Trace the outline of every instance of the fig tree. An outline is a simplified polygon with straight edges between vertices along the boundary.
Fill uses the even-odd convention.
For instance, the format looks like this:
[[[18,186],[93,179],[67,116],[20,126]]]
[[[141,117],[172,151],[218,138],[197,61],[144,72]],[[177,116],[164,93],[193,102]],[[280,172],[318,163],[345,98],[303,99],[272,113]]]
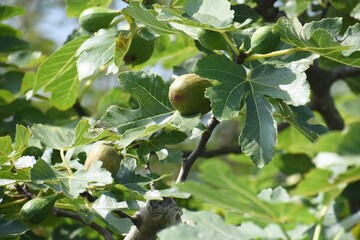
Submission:
[[[102,163],[102,168],[107,169],[105,170],[109,171],[114,177],[120,167],[120,164],[122,159],[121,157],[116,151],[113,147],[104,144],[101,144],[97,145],[89,152],[85,161],[84,168],[86,171],[97,161],[101,161]]]
[[[124,57],[124,60],[126,64],[136,65],[141,64],[148,60],[151,56],[154,50],[154,40],[146,40],[140,36],[136,34],[133,38],[129,48],[127,52]]]
[[[279,35],[274,32],[271,26],[263,26],[256,30],[253,34],[251,38],[251,50],[252,52],[262,54],[269,53],[275,50],[278,46],[280,42],[280,38]]]
[[[106,8],[100,7],[92,7],[85,10],[80,14],[79,18],[80,26],[84,29],[91,32],[95,32],[103,28],[108,28],[110,24],[115,17],[119,15],[119,11],[115,10],[111,10]]]
[[[224,38],[221,33],[214,31],[211,30],[199,29],[197,33],[198,40],[202,46],[208,49],[213,50],[226,50],[228,47],[226,40]]]
[[[211,110],[210,104],[210,100],[204,96],[206,88],[213,86],[210,81],[195,74],[185,74],[175,79],[175,81],[170,85],[169,92],[168,96],[170,101],[174,108],[180,112],[183,116],[189,116],[201,113],[202,115],[205,114]]]
[[[32,224],[38,224],[44,221],[46,217],[50,214],[51,214],[56,198],[55,196],[50,196],[46,197],[37,197],[33,199],[30,200],[23,205],[20,211],[20,218],[25,222]]]

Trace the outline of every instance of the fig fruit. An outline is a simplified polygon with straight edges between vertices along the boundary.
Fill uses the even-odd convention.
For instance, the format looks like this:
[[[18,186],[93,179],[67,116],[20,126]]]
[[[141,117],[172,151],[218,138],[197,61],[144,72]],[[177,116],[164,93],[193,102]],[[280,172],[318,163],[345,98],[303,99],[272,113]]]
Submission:
[[[127,52],[124,57],[124,60],[126,64],[136,65],[141,64],[148,60],[151,56],[154,50],[154,40],[150,40],[148,41],[136,34],[133,38],[129,48]]]
[[[91,32],[95,32],[103,28],[108,28],[110,24],[115,17],[119,15],[119,11],[115,10],[111,10],[106,8],[100,7],[92,7],[85,10],[80,14],[79,18],[80,26],[84,29]]]
[[[31,224],[38,224],[44,221],[49,214],[51,214],[56,198],[55,196],[50,196],[46,197],[38,197],[30,200],[23,205],[20,211],[20,218],[24,221]]]
[[[251,50],[252,52],[262,54],[269,53],[275,50],[278,46],[280,42],[280,38],[279,35],[274,32],[271,26],[263,26],[256,30],[253,34],[251,38]]]
[[[115,176],[120,167],[120,164],[122,159],[121,157],[116,151],[113,147],[106,145],[102,144],[98,144],[100,145],[97,145],[89,152],[85,161],[84,168],[86,171],[97,161],[101,161],[102,163],[102,168],[106,169],[108,171],[114,176]]]
[[[195,74],[185,74],[175,79],[175,81],[170,85],[169,92],[168,96],[170,101],[174,108],[180,112],[183,116],[189,116],[201,113],[202,115],[205,114],[211,110],[210,104],[210,100],[204,96],[206,88],[213,86],[210,81]]]
[[[198,40],[202,46],[208,49],[213,50],[226,50],[228,47],[226,40],[224,38],[221,33],[214,31],[211,30],[199,29],[197,33]]]

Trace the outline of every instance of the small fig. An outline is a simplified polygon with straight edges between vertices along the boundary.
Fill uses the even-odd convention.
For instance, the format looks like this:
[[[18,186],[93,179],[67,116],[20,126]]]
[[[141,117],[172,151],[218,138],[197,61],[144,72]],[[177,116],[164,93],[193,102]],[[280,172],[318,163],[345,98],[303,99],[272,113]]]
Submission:
[[[146,40],[140,36],[136,34],[133,38],[129,48],[127,52],[124,57],[124,60],[126,64],[137,65],[141,64],[148,60],[151,56],[154,50],[154,40]]]
[[[102,144],[98,144],[100,145],[97,145],[89,152],[85,161],[84,168],[86,171],[97,161],[101,161],[102,163],[102,168],[107,169],[105,170],[109,171],[114,177],[120,167],[120,164],[122,159],[121,157],[116,151],[113,147],[106,145]]]
[[[256,30],[253,34],[251,38],[251,51],[255,53],[264,54],[269,53],[275,50],[278,46],[280,42],[280,38],[278,34],[274,32],[271,26],[263,26]]]
[[[80,14],[79,18],[80,26],[84,29],[90,32],[95,32],[103,28],[108,28],[110,24],[115,17],[119,15],[119,11],[115,10],[111,10],[106,8],[100,7],[92,7],[85,10]]]
[[[51,214],[56,198],[55,196],[49,196],[47,197],[37,197],[33,199],[30,200],[23,205],[20,211],[20,218],[24,221],[31,224],[38,224],[44,221],[49,214]]]
[[[213,50],[226,50],[228,47],[226,40],[224,38],[221,33],[214,31],[211,30],[199,29],[197,33],[198,40],[202,46],[208,49]]]
[[[210,81],[195,74],[185,74],[175,79],[175,81],[170,85],[169,92],[169,99],[174,108],[180,112],[183,116],[189,116],[201,113],[202,115],[205,114],[211,110],[210,104],[210,100],[204,96],[206,88],[213,86]]]

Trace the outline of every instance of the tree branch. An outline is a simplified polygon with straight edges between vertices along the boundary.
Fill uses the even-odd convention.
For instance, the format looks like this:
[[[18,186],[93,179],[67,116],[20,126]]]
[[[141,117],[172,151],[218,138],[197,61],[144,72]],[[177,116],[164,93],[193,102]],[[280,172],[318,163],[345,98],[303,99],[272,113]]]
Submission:
[[[339,73],[337,74],[333,72],[327,71],[319,68],[317,62],[313,62],[315,63],[306,71],[308,81],[310,85],[313,95],[312,94],[311,105],[312,109],[317,110],[321,114],[327,125],[329,129],[334,130],[342,130],[344,127],[344,122],[341,116],[336,107],[330,92],[331,85],[337,80],[340,75],[345,76]]]
[[[110,231],[94,222],[90,223],[92,224],[87,224],[77,213],[53,207],[53,214],[58,217],[64,217],[69,218],[73,220],[77,221],[83,224],[88,226],[98,232],[103,236],[105,240],[112,240],[114,239]]]
[[[208,123],[207,130],[203,133],[197,146],[191,154],[186,158],[184,158],[179,174],[177,179],[177,183],[185,181],[192,166],[200,155],[205,151],[207,142],[211,136],[212,133],[215,128],[220,122],[213,116],[212,116]]]

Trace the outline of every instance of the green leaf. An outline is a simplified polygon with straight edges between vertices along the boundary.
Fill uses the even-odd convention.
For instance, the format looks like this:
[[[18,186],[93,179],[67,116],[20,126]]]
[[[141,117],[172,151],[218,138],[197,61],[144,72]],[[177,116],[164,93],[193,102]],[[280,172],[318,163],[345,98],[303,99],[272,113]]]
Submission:
[[[107,130],[95,129],[90,129],[89,119],[82,119],[77,125],[75,129],[74,143],[73,143],[71,147],[72,147],[89,144],[90,143],[98,141],[109,136],[111,136],[111,132]]]
[[[18,236],[24,234],[27,230],[28,232],[29,228],[19,221],[15,220],[6,220],[0,219],[0,237],[5,238]]]
[[[162,163],[178,163],[182,161],[182,153],[180,150],[170,149],[166,149],[164,145],[170,145],[182,142],[188,137],[185,133],[178,131],[170,131],[172,132],[161,131],[160,133],[152,135],[148,140],[144,140],[140,141],[139,147],[137,151],[138,155],[142,155],[144,156],[150,154],[151,152],[155,152]]]
[[[52,92],[50,102],[57,108],[61,110],[65,110],[71,107],[76,101],[80,87],[80,83],[78,77],[76,69],[76,58],[75,54],[80,45],[86,40],[86,37],[80,37],[69,42],[51,55],[39,66],[34,86],[34,93],[38,92],[40,89],[44,88],[45,92]]]
[[[272,105],[264,99],[261,95],[257,94],[251,94],[246,97],[246,117],[245,124],[239,139],[239,144],[243,152],[252,159],[255,164],[260,168],[264,167],[268,163],[270,162],[274,154],[274,148],[276,144],[277,136],[277,130],[276,123],[272,116]]]
[[[15,159],[21,156],[22,152],[28,147],[28,142],[31,136],[31,133],[28,128],[25,127],[21,125],[16,125],[16,131],[15,140],[13,148],[16,153],[13,157]]]
[[[0,23],[0,36],[18,36],[20,35],[19,31],[12,27],[12,26]]]
[[[291,1],[281,0],[282,3],[278,9],[285,12],[287,17],[299,16],[300,15],[311,5],[312,1],[310,0],[295,0]]]
[[[13,93],[9,91],[4,89],[0,89],[0,106],[3,106],[8,104],[16,100],[15,96],[12,94]]]
[[[241,234],[235,226],[227,224],[221,217],[213,213],[203,211],[191,212],[185,209],[183,211],[182,219],[188,224],[179,224],[165,229],[161,231],[157,234],[160,240],[165,240],[170,239],[174,240],[191,239],[199,239],[224,240],[222,239],[232,240],[243,239]]]
[[[359,136],[360,132],[360,123],[358,122],[350,125],[349,126],[345,134],[342,142],[340,143],[338,152],[342,155],[358,155],[360,154],[360,150],[358,146],[359,146],[360,142]]]
[[[15,16],[20,15],[24,13],[24,9],[21,7],[16,6],[0,5],[0,21],[10,18],[14,17]]]
[[[202,23],[219,28],[224,28],[229,27],[232,23],[234,16],[234,11],[230,9],[230,2],[226,0],[205,0],[201,1],[191,0],[187,0],[184,11],[191,17]]]
[[[30,170],[29,168],[17,169],[15,173],[14,170],[13,166],[8,165],[6,166],[2,166],[0,169],[0,178],[1,180],[5,180],[5,184],[3,185],[6,185],[6,180],[23,181],[30,181]]]
[[[329,130],[324,126],[319,124],[313,123],[312,124],[312,120],[314,123],[314,115],[310,109],[305,106],[300,106],[296,107],[292,106],[289,106],[283,103],[280,103],[281,113],[284,119],[288,122],[304,135],[307,138],[311,141],[313,141],[317,140],[320,135],[325,133]]]
[[[22,50],[29,50],[30,48],[30,44],[27,42],[14,36],[0,36],[0,53],[8,53],[17,51]]]
[[[256,22],[260,17],[260,15],[253,9],[249,6],[245,4],[239,4],[231,6],[231,10],[234,10],[234,21],[237,22],[242,23],[248,20],[249,19],[251,19],[251,22]]]
[[[175,30],[171,29],[167,23],[161,22],[156,19],[156,17],[157,13],[153,10],[148,10],[137,1],[131,1],[129,5],[121,11],[125,15],[126,15],[130,16],[136,20],[139,21],[156,33],[161,35],[162,34],[172,34],[178,32]]]
[[[314,219],[305,206],[291,201],[284,202],[274,201],[269,202],[262,200],[258,197],[254,185],[253,187],[247,179],[239,179],[230,169],[228,165],[219,161],[211,161],[202,165],[200,171],[201,172],[200,177],[206,184],[201,184],[193,182],[187,182],[179,186],[180,189],[191,193],[194,197],[204,201],[240,214],[245,218],[248,217],[256,222],[263,224],[268,224],[271,222],[281,224],[292,222],[293,223],[312,223]]]
[[[320,20],[321,21],[306,23],[303,27],[297,18],[294,17],[290,19],[280,18],[275,26],[276,31],[280,34],[281,40],[293,46],[300,47],[305,51],[309,51],[320,55],[326,58],[348,65],[356,67],[360,67],[360,45],[358,39],[360,31],[360,24],[356,24],[348,28],[347,32],[343,35],[345,36],[341,41],[337,40],[341,27],[342,22],[341,18],[331,18]]]
[[[236,117],[243,105],[244,98],[247,93],[257,93],[274,98],[278,98],[283,100],[287,103],[291,104],[295,106],[302,105],[309,101],[309,90],[308,85],[305,80],[307,78],[303,72],[294,72],[287,68],[277,68],[269,64],[252,63],[248,66],[250,71],[247,75],[245,68],[231,61],[223,56],[210,56],[199,60],[193,70],[197,74],[206,78],[218,80],[221,84],[207,89],[206,96],[210,99],[214,115],[220,120],[228,120]]]
[[[10,136],[3,136],[5,137],[0,137],[0,166],[7,162],[9,158],[9,156],[13,150],[12,145],[12,140]]]
[[[73,137],[74,139],[74,134],[70,129],[59,127],[50,126],[39,124],[35,124],[31,127],[31,131],[34,137],[41,141],[42,143],[51,148],[60,150],[65,149],[72,145]]]
[[[305,175],[305,179],[301,182],[299,184],[296,189],[292,190],[292,194],[307,196],[313,196],[318,194],[321,192],[329,192],[335,190],[342,190],[349,184],[360,180],[360,167],[355,167],[341,174],[334,179],[333,172],[329,170],[325,169],[314,169]]]
[[[169,121],[169,117],[171,117],[174,111],[168,99],[168,87],[164,81],[160,76],[153,74],[148,74],[141,71],[135,72],[123,72],[118,76],[120,85],[126,90],[129,91],[139,104],[139,108],[134,110],[122,108],[115,106],[111,106],[106,113],[97,124],[109,128],[117,128],[120,133],[124,133],[128,130],[134,129],[134,131],[139,130],[136,128],[145,128],[153,126],[161,125]],[[152,130],[148,133],[151,134]]]
[[[210,56],[199,60],[194,68],[194,72],[199,75],[206,78],[218,80],[220,84],[206,90],[205,96],[210,99],[213,113],[218,120],[225,120],[235,118],[239,113],[244,103],[246,96],[247,102],[246,123],[239,141],[243,151],[251,158],[258,167],[262,167],[271,160],[276,142],[276,130],[275,123],[272,117],[272,105],[263,96],[269,96],[275,99],[281,99],[288,103],[296,106],[304,104],[309,101],[309,88],[305,80],[306,78],[304,72],[306,67],[301,68],[301,71],[295,71],[285,67],[279,68],[269,64],[252,63],[248,65],[247,71],[241,66],[231,61],[223,56]]]
[[[123,234],[129,232],[130,229],[133,224],[132,223],[130,219],[122,219],[115,217],[112,213],[113,211],[121,209],[129,209],[128,203],[124,202],[118,202],[113,198],[109,196],[103,194],[93,203],[92,207],[98,215],[102,217],[102,218],[106,223],[106,225],[112,229],[115,233],[119,234]],[[139,202],[141,205],[145,205],[143,204],[142,204]]]
[[[100,167],[102,163],[98,161],[93,164],[88,171],[81,170],[77,171],[72,175],[68,175],[58,171],[54,167],[42,160],[38,160],[31,170],[31,181],[38,184],[44,184],[50,187],[59,192],[62,191],[69,197],[74,198],[78,197],[80,193],[84,192],[88,186],[89,186],[93,183],[99,185],[104,185],[112,183],[113,180],[111,176],[111,173]]]
[[[115,50],[115,39],[118,34],[114,29],[109,30],[105,29],[100,29],[98,33],[84,42],[79,48],[76,53],[76,56],[78,56],[77,65],[77,70],[80,81],[81,80],[88,78],[99,72],[114,56]]]
[[[78,0],[65,0],[66,4],[66,12],[69,18],[70,17],[78,17],[81,13],[84,10],[91,7],[108,7],[111,3],[113,1],[109,0],[92,0],[88,1]]]
[[[351,11],[350,16],[356,19],[360,20],[360,3],[358,3],[355,8]]]

